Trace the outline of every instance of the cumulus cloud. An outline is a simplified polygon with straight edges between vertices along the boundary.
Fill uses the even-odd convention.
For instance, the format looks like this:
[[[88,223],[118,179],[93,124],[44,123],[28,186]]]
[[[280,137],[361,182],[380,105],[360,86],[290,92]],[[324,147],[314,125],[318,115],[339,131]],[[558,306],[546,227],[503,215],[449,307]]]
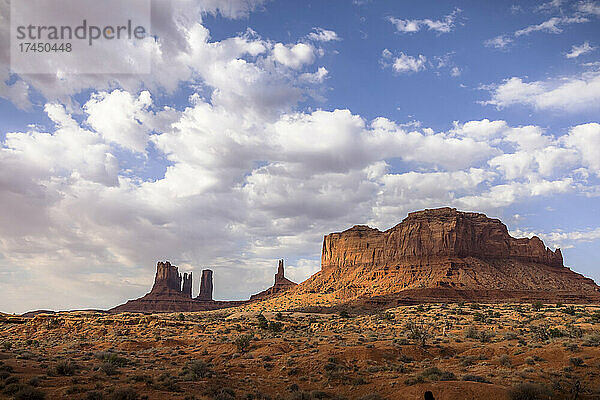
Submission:
[[[278,62],[286,66],[294,69],[298,69],[306,64],[311,64],[315,58],[314,50],[311,45],[303,43],[299,43],[295,45],[284,45],[280,43],[277,43],[274,48],[273,53],[274,59]]]
[[[505,80],[502,84],[496,85],[491,89],[491,99],[483,103],[493,105],[502,108],[517,104],[528,105],[540,110],[558,109],[570,112],[598,109],[600,102],[600,74],[596,72],[590,72],[576,76],[544,81],[524,82],[521,78],[515,77]]]
[[[570,52],[566,53],[565,56],[567,58],[576,58],[583,54],[585,54],[595,50],[595,47],[591,45],[587,40],[583,44],[579,45],[573,45]]]
[[[317,28],[313,28],[313,32],[308,34],[308,39],[321,42],[337,41],[342,40],[335,31],[323,29],[324,28],[315,27]]]
[[[407,55],[402,52],[400,52],[399,56],[394,59],[391,65],[394,70],[399,73],[405,73],[418,72],[426,68],[426,64],[427,58],[423,55],[419,55],[415,57]]]
[[[0,271],[7,271],[7,265],[26,265],[27,277],[45,278],[56,288],[74,281],[71,299],[55,306],[110,305],[145,292],[152,278],[147,269],[159,259],[166,258],[188,270],[209,264],[218,271],[218,298],[243,298],[271,282],[275,259],[285,256],[299,282],[316,269],[322,234],[362,222],[384,228],[396,223],[410,210],[445,205],[487,211],[513,204],[523,199],[573,191],[582,185],[575,171],[587,167],[592,174],[598,171],[596,146],[600,130],[597,124],[575,126],[564,139],[552,137],[536,126],[510,126],[504,121],[487,120],[458,122],[447,132],[399,124],[382,117],[369,122],[347,110],[284,113],[274,120],[268,113],[259,119],[197,97],[186,110],[155,110],[150,95],[142,91],[135,95],[119,90],[93,93],[85,108],[88,118],[78,122],[60,104],[48,103],[46,113],[56,126],[49,132],[36,131],[8,133],[0,151],[1,212]],[[128,142],[132,151],[143,150],[149,143],[169,161],[164,173],[155,178],[141,178],[118,165]],[[390,160],[398,160],[409,168],[409,172],[392,172]],[[65,279],[58,279],[49,265],[58,262]],[[104,113],[117,113],[115,121],[101,122]],[[127,133],[126,140],[108,132],[114,129]],[[8,291],[17,283],[11,278],[3,283]],[[80,282],[94,282],[94,290]],[[14,302],[27,300],[16,295]],[[26,302],[17,307],[34,307]]]
[[[447,33],[452,31],[455,26],[455,20],[457,16],[461,11],[461,10],[457,8],[451,13],[445,16],[442,20],[422,19],[400,19],[391,16],[387,18],[396,28],[397,31],[403,33],[412,33],[417,32],[424,28],[441,33]]]
[[[488,212],[532,198],[590,190],[589,177],[598,175],[599,126],[595,123],[573,126],[563,138],[536,125],[513,126],[502,120],[457,121],[446,131],[427,128],[416,122],[404,124],[382,117],[369,120],[346,109],[314,110],[298,108],[306,87],[316,90],[329,74],[325,67],[314,68],[317,51],[312,44],[272,42],[251,30],[216,41],[196,17],[208,12],[238,18],[261,4],[257,2],[171,2],[176,9],[157,1],[155,7],[166,7],[157,22],[165,34],[157,44],[162,63],[156,64],[161,81],[104,82],[105,77],[82,77],[64,82],[17,80],[50,95],[43,109],[51,124],[5,134],[0,146],[0,291],[7,312],[38,308],[108,307],[147,292],[156,260],[168,259],[185,271],[214,268],[216,298],[245,298],[271,284],[277,258],[285,257],[290,277],[299,282],[318,269],[322,235],[360,222],[387,229],[415,209],[447,205]],[[184,82],[203,89],[189,96],[189,102],[176,109],[156,105],[155,93]],[[405,56],[398,73],[426,69],[425,56],[395,55],[386,49],[381,58],[392,68]],[[527,94],[531,99],[555,88],[548,82],[533,82]],[[56,99],[76,92],[83,87],[93,87],[92,93],[78,96],[84,106]],[[49,295],[41,302],[35,292],[42,289]],[[584,74],[580,79],[592,86],[594,77]],[[184,12],[194,5],[197,14]],[[23,280],[31,285],[23,290]]]

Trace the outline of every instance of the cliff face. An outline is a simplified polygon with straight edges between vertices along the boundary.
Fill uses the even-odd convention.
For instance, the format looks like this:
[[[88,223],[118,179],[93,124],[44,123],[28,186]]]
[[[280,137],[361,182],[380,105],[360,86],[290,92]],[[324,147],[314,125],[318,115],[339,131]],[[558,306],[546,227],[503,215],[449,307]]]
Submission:
[[[511,237],[506,227],[500,220],[487,218],[484,214],[460,212],[450,208],[441,208],[410,213],[401,223],[384,232],[365,226],[359,225],[340,233],[333,233],[324,237],[321,264],[323,270],[334,268],[347,268],[380,265],[394,265],[407,262],[419,262],[427,259],[455,257],[459,258],[472,257],[484,259],[514,259],[560,267],[564,266],[560,249],[553,251],[546,247],[538,237],[517,239]]]
[[[329,234],[324,237],[321,262],[321,271],[299,286],[298,291],[337,293],[340,298],[385,295],[411,290],[448,289],[465,291],[518,291],[529,292],[533,291],[574,293],[578,296],[598,295],[598,286],[591,280],[564,267],[561,250],[551,251],[538,237],[517,239],[510,236],[506,227],[502,222],[478,213],[461,212],[451,208],[441,208],[410,213],[401,223],[383,232],[360,224],[343,232]]]

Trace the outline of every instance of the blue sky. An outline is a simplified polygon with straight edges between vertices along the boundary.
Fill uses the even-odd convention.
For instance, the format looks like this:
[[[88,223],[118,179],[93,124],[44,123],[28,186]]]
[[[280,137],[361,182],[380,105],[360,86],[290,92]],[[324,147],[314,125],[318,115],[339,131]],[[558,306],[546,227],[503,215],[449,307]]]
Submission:
[[[285,257],[290,277],[299,282],[318,270],[322,235],[364,222],[384,230],[401,221],[409,211],[446,205],[501,218],[515,236],[539,235],[551,247],[562,247],[566,265],[600,282],[600,270],[595,258],[600,242],[600,2],[587,1],[511,2],[442,2],[206,0],[162,3],[160,12],[153,9],[152,73],[144,75],[67,75],[60,80],[51,76],[11,74],[5,50],[0,64],[0,165],[0,303],[2,311],[18,312],[38,308],[108,307],[147,292],[158,260],[169,260],[185,271],[212,267],[215,271],[216,297],[243,299],[271,283],[277,259]],[[44,290],[49,297],[34,296]]]

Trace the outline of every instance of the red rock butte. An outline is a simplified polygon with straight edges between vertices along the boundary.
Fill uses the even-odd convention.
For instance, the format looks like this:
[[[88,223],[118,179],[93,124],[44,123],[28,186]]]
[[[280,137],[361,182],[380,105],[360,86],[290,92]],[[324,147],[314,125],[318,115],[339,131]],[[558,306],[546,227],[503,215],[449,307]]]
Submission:
[[[321,270],[299,286],[295,292],[336,293],[339,298],[348,300],[361,298],[385,301],[395,298],[398,302],[439,301],[533,301],[537,300],[556,301],[599,302],[600,298],[599,288],[594,281],[564,267],[560,249],[552,251],[537,237],[516,239],[510,236],[506,227],[500,220],[489,218],[484,214],[458,211],[453,208],[438,208],[409,213],[401,223],[383,232],[363,225],[358,225],[339,233],[332,233],[324,237],[321,260]]]
[[[209,269],[203,269],[198,297],[192,298],[192,272],[180,274],[177,266],[171,265],[169,261],[157,263],[155,279],[151,291],[141,298],[128,301],[109,310],[114,313],[127,312],[169,312],[202,311],[234,307],[253,301],[263,300],[283,293],[297,285],[284,277],[283,260],[279,260],[278,270],[275,276],[275,282],[273,286],[258,294],[251,296],[250,300],[238,301],[221,301],[213,300],[213,271]]]
[[[484,214],[458,211],[453,208],[438,208],[409,213],[401,223],[383,232],[364,225],[357,225],[345,231],[326,235],[323,241],[320,271],[299,285],[284,277],[284,261],[280,259],[273,286],[243,301],[213,301],[213,272],[209,269],[203,269],[199,293],[196,298],[192,298],[192,273],[180,275],[177,267],[167,262],[158,262],[154,285],[149,293],[142,297],[111,309],[110,312],[155,312],[200,311],[238,306],[251,301],[260,301],[278,296],[312,293],[333,294],[336,303],[354,303],[370,307],[378,307],[425,302],[477,301],[482,302],[530,302],[534,301],[584,303],[600,303],[600,288],[592,280],[565,267],[560,249],[550,251],[538,237],[516,239],[510,236],[507,228],[500,220],[489,218]]]
[[[268,289],[257,294],[251,296],[249,300],[261,300],[272,297],[278,294],[288,291],[298,285],[297,284],[285,278],[284,267],[284,261],[282,258],[278,263],[278,270],[275,276],[274,281],[274,285]]]

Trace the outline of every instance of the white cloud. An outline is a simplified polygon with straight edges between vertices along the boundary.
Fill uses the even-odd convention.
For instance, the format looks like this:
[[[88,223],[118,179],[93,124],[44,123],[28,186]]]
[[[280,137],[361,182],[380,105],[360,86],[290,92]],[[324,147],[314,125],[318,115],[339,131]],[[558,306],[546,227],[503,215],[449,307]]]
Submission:
[[[535,25],[531,25],[519,30],[514,33],[515,37],[517,37],[530,34],[530,33],[539,31],[557,34],[562,32],[562,25],[576,24],[589,22],[589,18],[578,16],[572,17],[554,17],[547,20],[539,24]]]
[[[321,83],[325,80],[328,75],[328,70],[324,67],[319,67],[317,71],[313,73],[304,73],[300,75],[300,79],[307,82],[312,83]]]
[[[400,51],[400,55],[393,60],[392,66],[395,71],[399,73],[403,73],[418,72],[426,68],[426,57],[423,55],[419,55],[415,57],[407,55]]]
[[[460,68],[459,68],[455,66],[455,67],[452,68],[450,73],[452,77],[457,77],[461,75],[461,71]]]
[[[422,19],[399,19],[391,16],[387,18],[396,28],[398,32],[407,33],[412,33],[420,31],[423,28],[440,33],[448,33],[454,29],[456,16],[462,11],[459,9],[455,9],[452,13],[445,16],[442,20]]]
[[[325,29],[317,27],[312,29],[315,31],[308,34],[308,39],[321,42],[337,41],[342,40],[335,31]]]
[[[286,66],[294,69],[298,69],[307,64],[311,64],[315,60],[314,49],[310,44],[300,43],[293,45],[284,45],[280,43],[277,43],[274,48],[273,53],[274,59],[278,62]]]
[[[538,11],[552,11],[558,9],[562,6],[563,2],[563,0],[551,0],[536,7],[535,10]]]
[[[509,37],[505,35],[499,35],[494,38],[484,41],[484,45],[487,47],[492,47],[498,49],[504,49],[510,44],[514,41]]]
[[[577,150],[581,155],[584,165],[590,168],[591,171],[600,177],[600,124],[596,123],[585,124],[579,125],[571,129],[568,135],[563,138],[566,145]]]
[[[590,1],[582,1],[577,4],[577,7],[578,11],[587,14],[593,15],[600,16],[600,5],[598,2]]]
[[[600,73],[591,72],[567,78],[543,81],[524,82],[521,78],[513,77],[496,86],[491,89],[491,99],[484,102],[501,108],[517,104],[528,105],[540,110],[558,109],[570,112],[598,109],[600,104]]]
[[[566,54],[565,55],[566,58],[576,58],[583,54],[585,54],[595,50],[595,47],[591,45],[587,40],[583,44],[579,45],[573,45],[570,52]]]
[[[516,237],[530,237],[537,236],[543,240],[548,247],[555,248],[572,248],[576,243],[583,242],[592,242],[600,239],[600,228],[595,228],[582,231],[562,232],[564,231],[555,231],[547,233],[539,232],[533,232],[519,229],[509,232]]]

